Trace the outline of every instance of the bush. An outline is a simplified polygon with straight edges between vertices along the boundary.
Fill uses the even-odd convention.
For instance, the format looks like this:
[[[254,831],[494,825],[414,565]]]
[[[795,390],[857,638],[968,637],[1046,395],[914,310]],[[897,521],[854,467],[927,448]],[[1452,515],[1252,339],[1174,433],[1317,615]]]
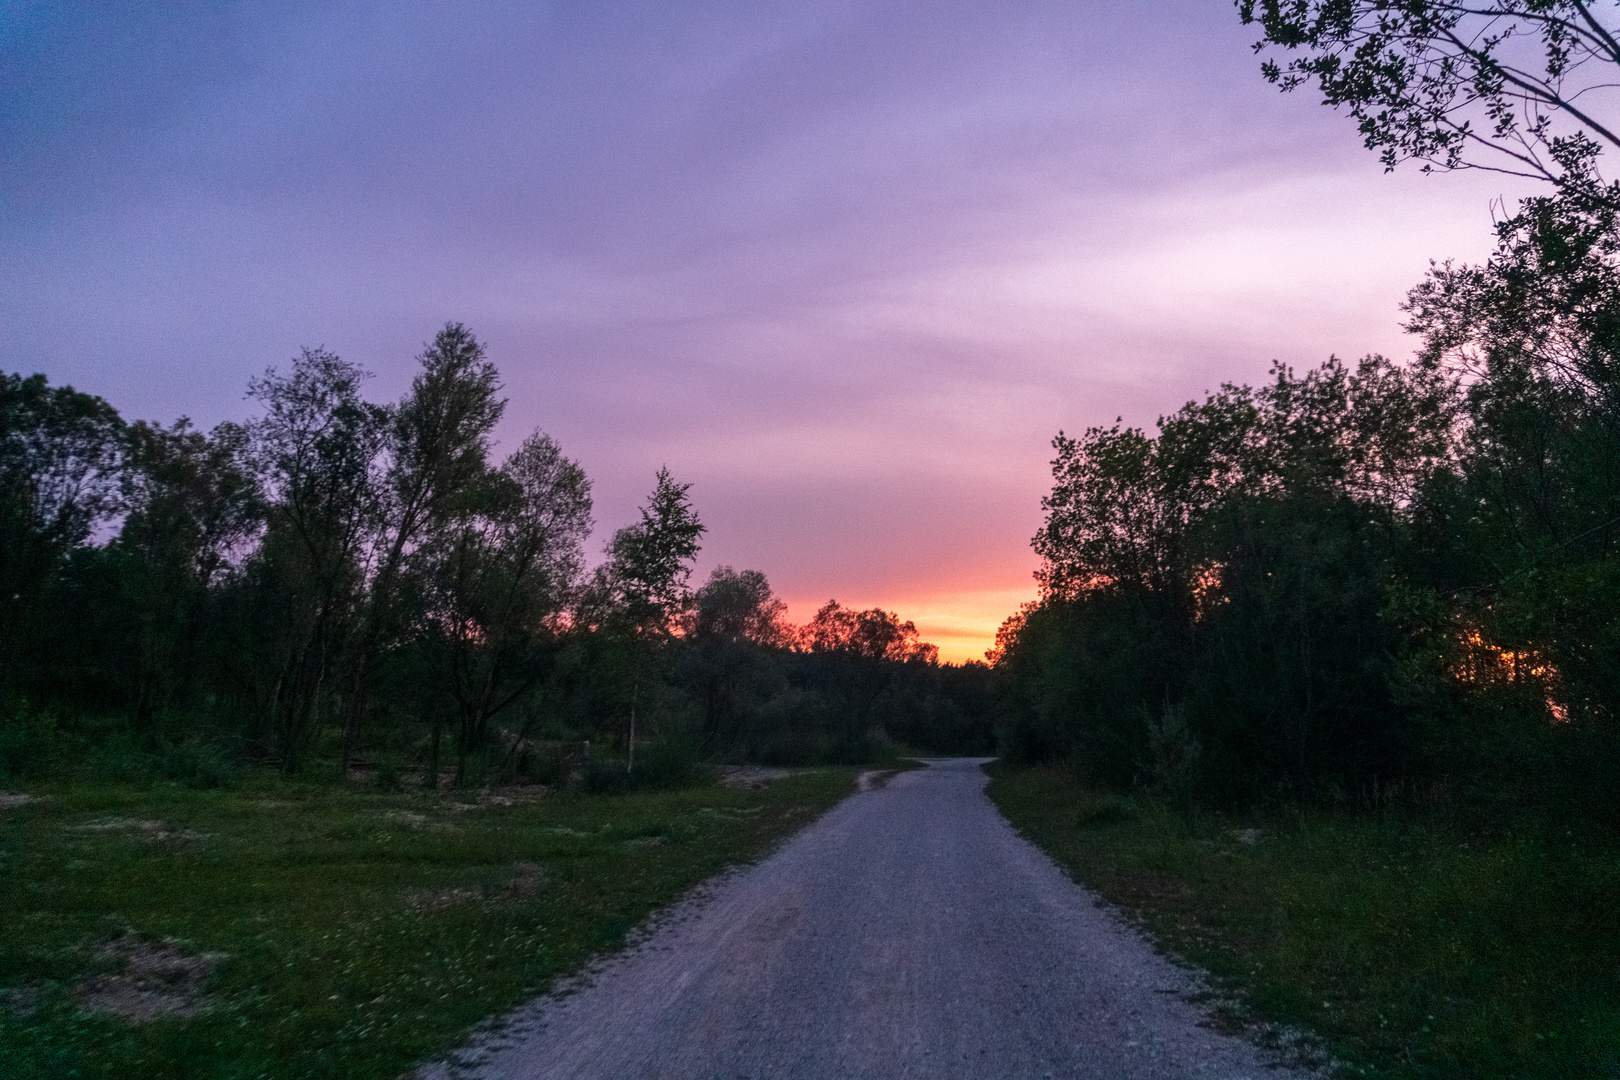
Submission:
[[[670,790],[699,784],[711,778],[699,761],[699,756],[694,742],[676,737],[661,739],[651,745],[642,760],[638,761],[632,776],[635,788]]]
[[[581,772],[580,785],[585,792],[595,795],[620,794],[635,790],[675,790],[712,781],[712,772],[700,762],[694,746],[689,741],[677,738],[665,738],[652,743],[636,760],[632,770],[625,759],[588,759]]]
[[[186,743],[172,748],[163,756],[162,771],[165,778],[196,790],[203,790],[234,787],[241,779],[241,763],[221,746],[209,743]]]
[[[403,781],[398,766],[390,761],[380,763],[373,774],[372,781],[374,787],[381,792],[394,793],[403,791]]]
[[[1133,801],[1111,793],[1092,794],[1086,799],[1077,814],[1076,823],[1083,828],[1100,827],[1127,823],[1135,820],[1139,816],[1137,808]]]
[[[1154,788],[1162,795],[1179,805],[1184,805],[1191,796],[1199,776],[1201,746],[1188,726],[1183,708],[1166,701],[1160,714],[1147,720],[1151,758],[1151,772]]]
[[[773,767],[800,767],[815,764],[821,759],[822,740],[813,734],[802,732],[782,732],[759,742],[747,756],[756,763]]]
[[[149,782],[158,775],[157,760],[155,756],[143,750],[128,731],[119,729],[95,740],[86,758],[86,763],[91,778],[97,782],[121,784]]]
[[[632,789],[632,779],[626,761],[622,759],[592,758],[583,763],[580,778],[580,787],[586,794],[597,795],[621,794]]]
[[[525,746],[516,757],[515,776],[528,782],[553,787],[561,787],[568,779],[569,759],[561,746]]]
[[[35,777],[49,769],[58,758],[61,735],[56,719],[51,714],[34,711],[24,702],[8,710],[0,720],[0,781]]]
[[[1062,726],[1050,717],[1039,714],[1032,710],[1020,710],[1004,719],[997,732],[997,750],[1000,757],[1016,766],[1034,766],[1056,761],[1065,756],[1068,740]]]
[[[867,732],[828,743],[820,757],[819,764],[838,765],[863,765],[892,764],[900,755],[893,745],[879,734]]]

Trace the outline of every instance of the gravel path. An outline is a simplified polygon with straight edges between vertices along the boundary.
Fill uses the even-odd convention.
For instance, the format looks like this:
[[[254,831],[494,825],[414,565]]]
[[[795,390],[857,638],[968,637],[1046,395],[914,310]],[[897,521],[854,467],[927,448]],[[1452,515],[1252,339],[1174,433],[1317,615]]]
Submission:
[[[985,778],[976,761],[952,760],[895,776],[887,785],[852,796],[758,865],[730,876],[666,915],[640,945],[610,961],[573,992],[542,998],[513,1015],[503,1033],[468,1049],[476,1062],[467,1069],[432,1066],[420,1076],[584,1080],[853,1080],[857,1078],[1281,1078],[1249,1044],[1214,1033],[1186,997],[1195,985],[1011,829],[983,793]]]

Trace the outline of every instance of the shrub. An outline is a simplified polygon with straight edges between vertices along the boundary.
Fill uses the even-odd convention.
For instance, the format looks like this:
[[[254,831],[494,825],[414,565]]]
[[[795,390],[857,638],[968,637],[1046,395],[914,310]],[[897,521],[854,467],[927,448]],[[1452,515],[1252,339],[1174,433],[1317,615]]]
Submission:
[[[26,703],[20,703],[6,712],[0,720],[0,780],[23,779],[38,776],[51,767],[58,758],[61,735],[56,719],[52,714],[32,710]]]
[[[1129,799],[1110,793],[1093,794],[1086,799],[1077,814],[1077,824],[1081,827],[1100,827],[1131,822],[1139,816],[1136,805]]]
[[[629,791],[632,785],[631,774],[624,759],[591,758],[584,763],[580,776],[580,788],[588,794],[595,795],[619,794]]]
[[[196,790],[203,790],[233,787],[240,782],[242,769],[239,761],[218,744],[193,742],[171,748],[163,755],[162,770],[165,778]]]
[[[389,761],[378,764],[372,778],[373,786],[379,791],[392,793],[403,791],[403,781],[398,767],[394,762]]]
[[[532,783],[555,787],[561,786],[566,782],[569,766],[568,757],[561,746],[525,746],[517,756],[515,771],[517,777]]]
[[[143,750],[128,731],[119,729],[95,740],[86,758],[86,764],[92,780],[107,783],[138,783],[150,781],[158,775],[157,760],[153,755]]]

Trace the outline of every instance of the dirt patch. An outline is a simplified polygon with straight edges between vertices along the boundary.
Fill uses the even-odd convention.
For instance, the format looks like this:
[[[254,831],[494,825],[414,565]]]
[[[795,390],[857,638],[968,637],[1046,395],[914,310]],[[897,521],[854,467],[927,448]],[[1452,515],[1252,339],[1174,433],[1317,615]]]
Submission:
[[[435,890],[408,890],[405,894],[406,902],[416,911],[430,914],[467,904],[486,901],[521,900],[530,899],[543,890],[547,882],[544,867],[529,863],[519,863],[514,866],[511,878],[498,889],[488,891],[475,887],[459,887]]]
[[[39,1001],[39,992],[37,987],[26,985],[0,990],[0,1008],[21,1019],[27,1019],[37,1012]]]
[[[1263,834],[1262,830],[1255,828],[1247,828],[1238,830],[1233,830],[1230,835],[1240,843],[1250,846],[1254,846],[1258,844]]]
[[[529,899],[536,895],[546,886],[546,876],[543,868],[535,864],[519,863],[514,868],[513,875],[501,892],[504,897],[514,899]]]
[[[886,770],[871,770],[861,773],[857,780],[857,791],[866,792],[883,788],[901,770],[893,769]]]
[[[116,974],[91,978],[80,985],[78,995],[80,1006],[86,1012],[117,1016],[136,1023],[163,1018],[188,1018],[204,1009],[203,983],[223,957],[219,954],[191,952],[173,940],[150,944],[130,933],[103,946],[98,953],[104,958],[120,962],[123,970]]]
[[[185,829],[172,829],[163,821],[111,817],[94,820],[75,826],[81,832],[134,832],[157,842],[187,842],[203,839],[205,834]]]
[[[14,793],[0,791],[0,811],[12,809],[36,801],[36,797],[26,793]]]
[[[439,890],[420,889],[406,891],[405,898],[410,907],[419,912],[426,913],[433,913],[480,900],[483,892],[476,888],[451,888]]]
[[[1144,910],[1152,908],[1174,911],[1180,923],[1191,917],[1196,918],[1197,908],[1191,901],[1191,893],[1181,882],[1168,876],[1145,871],[1128,870],[1117,872],[1107,879],[1100,890],[1107,899],[1139,918]]]
[[[743,790],[758,790],[773,782],[791,775],[789,769],[749,765],[747,766],[727,766],[720,768],[719,783],[728,788]]]
[[[426,824],[429,820],[427,816],[417,812],[398,810],[383,811],[381,817],[386,820],[413,826],[420,826]]]
[[[476,798],[478,805],[502,807],[536,803],[546,800],[551,794],[551,788],[541,784],[533,784],[481,789],[477,793]]]

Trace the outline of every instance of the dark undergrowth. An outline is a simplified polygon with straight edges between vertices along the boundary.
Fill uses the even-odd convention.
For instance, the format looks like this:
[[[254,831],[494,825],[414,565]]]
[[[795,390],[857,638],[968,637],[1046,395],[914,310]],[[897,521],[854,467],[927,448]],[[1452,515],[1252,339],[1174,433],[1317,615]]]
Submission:
[[[1302,1026],[1323,1036],[1350,1076],[1450,1080],[1620,1077],[1620,842],[1610,830],[1581,821],[1519,813],[1510,822],[1451,806],[1358,813],[1281,809],[1250,816],[1175,812],[1156,799],[1097,793],[1058,768],[994,769],[989,793],[1010,820],[1078,879],[1144,926],[1170,952],[1200,966],[1236,990],[1245,1007],[1259,1018]]]
[[[801,771],[755,791],[713,786],[622,794],[544,796],[541,787],[447,794],[384,792],[371,785],[302,782],[249,773],[232,789],[197,790],[177,783],[44,785],[11,792],[0,812],[0,1076],[7,1078],[388,1078],[457,1044],[476,1023],[514,1005],[601,951],[615,947],[649,913],[730,864],[753,859],[849,792],[855,769]],[[133,940],[208,960],[208,973],[190,998],[155,983],[156,1001],[181,1002],[194,1015],[133,1020],[88,1009],[92,988],[118,976]]]

